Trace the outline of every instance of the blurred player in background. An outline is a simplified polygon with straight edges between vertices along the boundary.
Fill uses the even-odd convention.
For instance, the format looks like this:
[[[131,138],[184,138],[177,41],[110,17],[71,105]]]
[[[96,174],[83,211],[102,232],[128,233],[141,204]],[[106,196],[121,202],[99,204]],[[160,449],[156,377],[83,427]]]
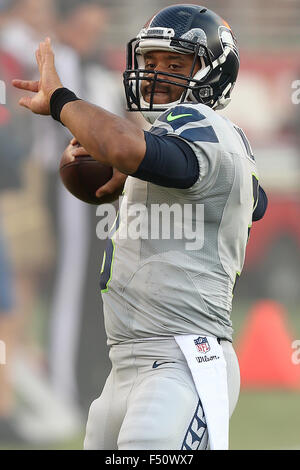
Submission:
[[[13,278],[5,244],[2,233],[0,235],[0,340],[5,344],[6,358],[6,363],[0,363],[0,442],[23,440],[19,433],[15,421],[15,408],[14,395],[11,378],[11,360],[13,356],[11,353],[11,348],[13,351],[15,344],[16,316],[15,311],[13,287]]]
[[[56,293],[51,288],[51,274],[54,270],[56,261],[55,244],[59,248],[62,244],[62,230],[55,231],[56,225],[52,223],[53,213],[58,213],[53,208],[59,194],[57,187],[57,163],[60,155],[70,138],[69,130],[61,133],[54,122],[50,124],[37,119],[25,119],[19,109],[13,113],[14,135],[6,133],[6,140],[11,139],[7,144],[7,158],[17,166],[16,160],[11,154],[12,144],[19,140],[23,161],[26,157],[26,164],[22,166],[22,175],[23,183],[18,190],[11,190],[2,196],[3,224],[11,249],[11,254],[16,287],[16,308],[19,314],[19,335],[16,344],[16,353],[11,373],[14,386],[14,390],[21,398],[22,403],[16,412],[18,424],[28,441],[40,443],[67,438],[82,429],[78,408],[74,396],[70,394],[66,403],[62,394],[52,386],[44,345],[40,345],[33,339],[36,334],[34,315],[37,304],[45,302],[47,309],[50,302],[56,301]],[[53,36],[57,55],[57,66],[65,80],[81,94],[79,59],[75,51],[59,42],[55,33],[57,24],[56,3],[51,0],[13,0],[7,4],[6,20],[0,32],[0,46],[3,52],[22,68],[22,74],[35,78],[37,73],[35,65],[34,52],[37,44],[43,37],[46,31]],[[65,191],[61,197],[58,205],[63,211],[65,200],[70,201],[74,215],[81,209],[83,219],[88,209]],[[78,272],[85,268],[80,255],[86,253],[86,238],[82,239],[84,250],[80,250],[80,238],[78,233],[77,256],[72,255],[72,263],[78,262]],[[73,305],[68,296],[65,301],[63,315],[76,315],[76,309],[72,313]],[[82,291],[79,277],[79,282],[74,281],[75,290],[80,298]],[[47,323],[51,323],[51,310],[49,318],[44,319],[47,333],[43,333],[45,337],[49,337]],[[60,415],[60,424],[56,417]],[[51,184],[54,178],[56,185]],[[50,195],[48,199],[47,188]]]
[[[256,164],[248,141],[242,130],[214,111],[228,105],[239,67],[239,55],[235,38],[226,21],[204,7],[193,5],[174,5],[154,15],[128,47],[128,63],[124,79],[128,106],[131,111],[140,111],[154,127],[145,132],[130,122],[77,98],[72,92],[63,87],[54,65],[54,57],[49,37],[41,44],[36,54],[41,81],[14,81],[15,87],[35,93],[33,97],[23,97],[19,103],[36,114],[51,115],[68,128],[83,148],[71,153],[80,155],[84,149],[96,159],[128,176],[125,187],[125,197],[108,243],[101,276],[105,322],[112,368],[101,396],[91,406],[85,443],[86,449],[228,449],[228,423],[239,396],[239,370],[236,356],[232,346],[232,326],[230,318],[233,289],[243,265],[251,221],[262,219],[266,208],[266,196],[258,184]],[[143,229],[158,231],[160,237],[129,237],[127,232],[136,203],[144,208],[144,214],[150,214],[154,204],[174,205],[196,209],[198,205],[204,207],[203,244],[195,248],[186,248],[186,239],[171,235],[170,239],[164,240],[159,229],[159,219],[143,218]],[[189,230],[202,219],[196,211],[184,225]]]
[[[85,341],[85,335],[101,331],[101,325],[95,323],[98,317],[94,309],[97,300],[96,280],[92,262],[88,263],[93,248],[91,213],[91,208],[76,199],[67,192],[57,176],[58,161],[71,136],[68,130],[62,133],[57,123],[27,118],[24,123],[23,113],[18,109],[13,116],[14,134],[3,127],[2,152],[11,173],[16,168],[22,172],[23,184],[18,190],[10,186],[9,192],[2,193],[3,226],[12,249],[11,254],[17,294],[16,309],[18,313],[18,339],[14,340],[18,357],[11,370],[12,382],[12,393],[18,393],[22,398],[22,404],[14,413],[28,441],[42,443],[65,439],[81,430],[80,413],[87,413],[90,402],[98,392],[98,375],[92,381],[85,364],[95,361],[105,346],[102,342],[93,349],[88,344],[79,359],[80,341]],[[72,7],[66,17],[57,16],[56,2],[49,0],[14,0],[5,2],[1,16],[0,47],[2,47],[0,61],[1,78],[9,83],[13,75],[36,76],[34,52],[37,44],[47,31],[54,39],[57,67],[64,81],[79,94],[90,101],[103,105],[115,113],[120,113],[120,88],[108,70],[99,63],[99,41],[108,20],[105,10],[94,3],[76,8]],[[41,318],[40,311],[38,322],[44,331],[38,332],[46,339],[46,344],[36,344],[36,325],[34,316],[36,305],[45,307],[46,318]],[[12,147],[19,139],[22,143],[19,150],[26,163],[20,170]],[[89,293],[85,280],[94,276],[95,288]],[[12,67],[12,71],[8,77],[1,67],[2,62]],[[9,182],[2,159],[1,172],[5,185]],[[101,260],[105,246],[96,247]],[[73,34],[74,28],[82,30],[79,36]],[[100,80],[105,86],[105,91],[97,86]],[[70,237],[70,230],[76,232],[76,237]],[[83,322],[87,327],[87,332],[80,327]]]
[[[93,306],[100,301],[97,297],[97,274],[99,267],[99,261],[103,255],[105,244],[97,239],[91,229],[94,225],[94,210],[77,200],[68,192],[57,177],[57,157],[62,151],[56,153],[56,157],[53,161],[53,186],[58,188],[59,198],[57,202],[60,224],[59,267],[51,319],[50,350],[49,360],[53,384],[57,392],[66,399],[79,403],[86,413],[91,399],[98,391],[98,378],[90,375],[86,364],[92,364],[101,355],[107,353],[102,350],[104,346],[95,340],[101,331],[101,326],[98,321],[99,315]],[[72,6],[58,25],[56,31],[60,42],[69,48],[77,55],[80,66],[80,74],[75,74],[80,83],[81,97],[119,115],[122,113],[119,83],[101,60],[101,45],[103,36],[110,20],[107,11],[95,3],[89,3],[76,7]],[[74,252],[77,256],[77,268],[74,264]],[[92,335],[96,336],[91,345]],[[99,259],[94,256],[96,251]],[[73,33],[80,30],[80,34]],[[65,82],[70,83],[66,77]]]
[[[56,197],[51,204],[54,209],[59,240],[57,256],[58,266],[50,316],[49,341],[49,363],[51,374],[51,380],[55,390],[64,400],[73,402],[74,406],[79,406],[80,400],[77,379],[77,366],[82,318],[84,299],[85,279],[87,275],[88,261],[90,246],[90,208],[70,195],[57,177],[57,158],[67,143],[66,139],[59,149],[54,149],[51,164],[52,171],[51,178],[51,187]],[[76,68],[71,69],[66,66],[66,74],[70,73],[75,81],[81,96],[89,100],[89,93],[84,74],[84,60],[88,60],[97,45],[102,32],[103,14],[101,7],[88,7],[84,10],[80,7],[70,9],[65,18],[61,18],[56,27],[57,38],[64,49],[63,59],[68,56],[69,49],[76,59]],[[78,35],[73,35],[74,28],[82,32]],[[59,134],[59,129],[55,125],[55,132]],[[82,18],[79,9],[83,13]],[[44,122],[45,128],[48,122]],[[77,22],[72,19],[77,18]],[[72,236],[76,232],[76,237]]]
[[[16,291],[15,267],[10,244],[11,240],[7,240],[2,201],[6,196],[20,191],[23,186],[23,168],[29,148],[30,138],[26,137],[27,126],[24,126],[25,135],[20,131],[18,118],[20,114],[17,110],[10,106],[10,89],[6,88],[5,103],[0,103],[0,139],[1,143],[0,156],[0,277],[0,339],[5,345],[5,361],[0,366],[0,442],[21,443],[26,442],[26,436],[19,427],[17,415],[17,403],[13,381],[13,368],[15,356],[20,341],[21,319]],[[2,49],[0,44],[0,76],[6,85],[16,73],[22,75],[22,67],[15,57]],[[0,21],[3,27],[9,19],[5,9],[5,22],[1,11]],[[3,7],[7,7],[6,3]]]
[[[12,383],[12,364],[18,336],[18,316],[16,312],[15,289],[13,272],[9,255],[9,251],[3,233],[2,221],[0,221],[0,339],[5,345],[5,363],[0,362],[0,443],[5,441],[18,442],[23,441],[23,437],[18,429],[15,413],[15,396]],[[1,139],[0,162],[1,169],[0,176],[0,198],[4,191],[15,189],[16,185],[16,174],[19,170],[18,160],[22,152],[22,147],[19,147],[16,141],[12,139],[10,120],[10,113],[2,106],[0,106],[0,133]]]

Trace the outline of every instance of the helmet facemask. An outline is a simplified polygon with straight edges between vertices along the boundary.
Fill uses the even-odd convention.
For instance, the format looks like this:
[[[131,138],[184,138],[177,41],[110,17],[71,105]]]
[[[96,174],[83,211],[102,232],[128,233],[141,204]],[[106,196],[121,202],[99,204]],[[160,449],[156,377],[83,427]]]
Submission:
[[[205,32],[197,28],[197,33],[192,40],[186,37],[178,38],[174,37],[174,31],[169,28],[150,28],[147,30],[142,30],[138,37],[130,41],[128,45],[127,58],[127,68],[124,74],[124,82],[128,107],[128,111],[140,111],[149,122],[153,123],[160,113],[165,111],[170,107],[187,101],[194,102],[198,102],[213,95],[212,90],[210,86],[204,85],[203,81],[206,79],[213,67],[210,53],[207,47]],[[152,51],[164,51],[175,52],[183,54],[193,54],[193,61],[189,75],[185,76],[178,74],[145,69],[144,57],[144,53]],[[153,102],[157,84],[166,84],[181,87],[182,91],[181,95],[178,100],[170,103],[162,104],[156,104]],[[151,95],[150,102],[146,102],[143,97],[141,91],[141,85],[142,81],[146,81],[151,84]],[[195,72],[196,65],[200,59],[201,69]]]
[[[149,122],[153,123],[158,116],[172,106],[186,102],[202,103],[214,109],[223,109],[230,101],[230,95],[235,83],[239,61],[239,56],[234,35],[228,26],[218,19],[216,27],[217,46],[214,45],[214,53],[209,49],[206,33],[201,27],[189,29],[179,37],[175,35],[174,29],[157,26],[153,27],[145,27],[136,38],[132,39],[128,44],[127,55],[127,68],[124,74],[124,83],[128,107],[128,111],[140,111]],[[189,55],[193,54],[193,63],[189,74],[185,76],[177,74],[145,69],[144,54],[153,51],[166,51]],[[178,100],[164,104],[154,104],[154,97],[157,84],[165,84],[182,87],[182,92]],[[150,103],[144,100],[141,91],[141,83],[145,80],[152,85]],[[199,59],[201,64],[200,70],[195,70]],[[169,9],[178,8],[174,6]]]

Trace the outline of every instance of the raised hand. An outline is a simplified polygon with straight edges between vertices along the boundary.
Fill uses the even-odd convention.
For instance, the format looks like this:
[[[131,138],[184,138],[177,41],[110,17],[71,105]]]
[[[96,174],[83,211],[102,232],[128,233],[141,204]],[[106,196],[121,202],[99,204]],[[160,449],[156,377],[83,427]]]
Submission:
[[[22,97],[19,101],[20,105],[30,110],[35,114],[48,115],[50,114],[50,100],[52,95],[55,90],[63,86],[61,82],[55,67],[54,55],[51,44],[50,38],[46,38],[44,42],[40,43],[39,48],[36,52],[36,58],[40,75],[40,81],[29,81],[16,79],[12,81],[14,87],[35,93],[33,97],[27,96]]]

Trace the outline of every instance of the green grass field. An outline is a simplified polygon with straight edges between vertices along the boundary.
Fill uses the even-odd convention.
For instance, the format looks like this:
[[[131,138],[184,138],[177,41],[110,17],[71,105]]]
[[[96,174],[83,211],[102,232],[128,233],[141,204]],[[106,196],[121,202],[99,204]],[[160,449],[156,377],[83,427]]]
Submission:
[[[260,449],[264,450],[283,449],[300,449],[300,392],[292,392],[279,390],[265,391],[248,391],[242,390],[240,396],[239,401],[231,420],[230,431],[230,450],[253,450]]]

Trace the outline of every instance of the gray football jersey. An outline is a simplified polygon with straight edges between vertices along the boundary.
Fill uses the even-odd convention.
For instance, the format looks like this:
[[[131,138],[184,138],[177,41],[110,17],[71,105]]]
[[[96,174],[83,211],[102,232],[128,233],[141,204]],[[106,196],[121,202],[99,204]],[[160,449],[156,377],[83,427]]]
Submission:
[[[209,335],[232,340],[232,325],[230,317],[234,284],[243,267],[245,253],[257,192],[257,169],[248,140],[241,129],[205,105],[185,103],[171,108],[156,120],[150,132],[159,135],[167,135],[182,139],[192,147],[199,161],[199,178],[193,186],[187,189],[178,189],[163,187],[128,176],[118,218],[111,231],[101,271],[101,283],[105,322],[109,344],[155,337],[162,337],[183,334]]]

